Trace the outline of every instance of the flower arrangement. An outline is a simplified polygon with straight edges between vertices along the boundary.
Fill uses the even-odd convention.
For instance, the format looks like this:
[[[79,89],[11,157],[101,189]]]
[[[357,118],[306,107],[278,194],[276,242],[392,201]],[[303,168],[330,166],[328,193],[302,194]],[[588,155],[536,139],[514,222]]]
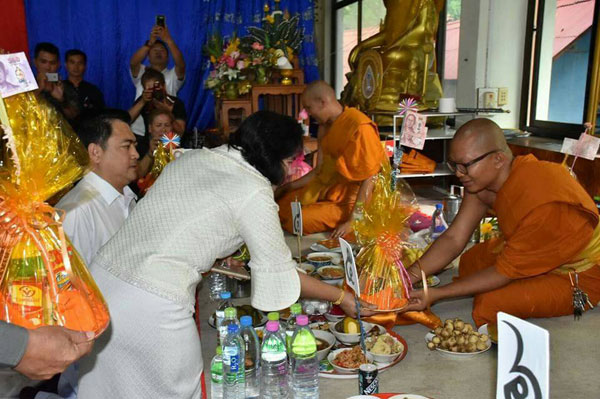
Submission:
[[[237,85],[246,79],[243,72],[247,65],[247,55],[240,50],[240,39],[235,35],[227,42],[223,42],[221,35],[215,34],[210,38],[208,42],[204,47],[205,54],[209,55],[212,68],[209,77],[206,81],[206,87],[214,91],[218,94],[225,91],[231,90],[230,87],[235,87],[236,93],[242,94],[246,85]],[[242,92],[238,92],[241,87]]]
[[[500,232],[497,219],[496,217],[492,217],[494,218],[485,219],[483,223],[480,224],[481,241],[486,241],[492,238],[500,235]]]

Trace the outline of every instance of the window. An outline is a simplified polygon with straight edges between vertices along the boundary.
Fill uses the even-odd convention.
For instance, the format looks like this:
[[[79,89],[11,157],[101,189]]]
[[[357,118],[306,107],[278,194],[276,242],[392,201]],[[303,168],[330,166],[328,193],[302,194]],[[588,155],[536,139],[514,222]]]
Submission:
[[[332,38],[332,46],[335,50],[332,62],[332,81],[338,97],[347,82],[346,74],[351,71],[347,61],[351,50],[360,42],[365,40],[379,32],[380,25],[385,18],[386,10],[383,0],[338,0],[333,3]],[[460,27],[460,16],[461,0],[447,0],[445,10],[441,12],[446,18],[441,18],[438,32],[438,43],[446,43],[438,48],[437,54],[438,72],[441,79],[444,75],[443,85],[445,97],[456,97],[456,82],[458,74],[458,51]]]
[[[521,114],[521,128],[539,135],[558,138],[569,137],[577,138],[583,130],[582,125],[586,120],[588,112],[594,51],[598,13],[597,0],[529,0],[528,16],[524,60]]]

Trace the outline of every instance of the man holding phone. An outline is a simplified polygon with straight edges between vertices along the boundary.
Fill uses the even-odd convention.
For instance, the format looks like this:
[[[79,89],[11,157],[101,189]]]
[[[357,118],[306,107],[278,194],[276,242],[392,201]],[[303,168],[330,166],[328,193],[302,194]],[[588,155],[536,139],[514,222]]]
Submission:
[[[41,42],[36,45],[34,52],[34,65],[37,73],[36,78],[39,88],[35,94],[42,97],[50,103],[70,121],[72,121],[79,115],[80,111],[78,104],[77,95],[76,91],[71,87],[66,87],[60,79],[58,75],[58,70],[60,66],[59,55],[59,50],[54,44],[46,42]]]
[[[164,15],[158,15],[154,26],[151,31],[149,40],[135,52],[130,61],[130,71],[132,80],[136,88],[136,93],[135,98],[139,98],[144,90],[142,86],[141,77],[148,67],[141,63],[148,57],[149,67],[162,73],[165,79],[165,88],[168,95],[176,96],[183,84],[185,79],[185,62],[182,54],[172,38],[166,24]],[[169,51],[172,55],[175,64],[174,68],[167,69],[169,58]]]

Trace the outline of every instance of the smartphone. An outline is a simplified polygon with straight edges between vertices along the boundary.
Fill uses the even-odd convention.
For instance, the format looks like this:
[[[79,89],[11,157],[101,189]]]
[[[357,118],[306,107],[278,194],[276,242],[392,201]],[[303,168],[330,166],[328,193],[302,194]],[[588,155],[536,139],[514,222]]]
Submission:
[[[165,20],[166,20],[164,15],[157,15],[156,18],[156,25],[161,27],[165,27]]]
[[[153,89],[153,98],[157,100],[158,101],[163,102],[165,98],[165,94],[159,82],[157,81],[155,81]]]
[[[235,278],[243,280],[250,280],[251,276],[245,268],[241,267],[235,267],[235,269],[229,268],[225,262],[223,262],[211,268],[211,272],[214,272],[226,275]]]
[[[57,82],[59,81],[58,74],[59,73],[46,73],[46,75],[48,82]]]

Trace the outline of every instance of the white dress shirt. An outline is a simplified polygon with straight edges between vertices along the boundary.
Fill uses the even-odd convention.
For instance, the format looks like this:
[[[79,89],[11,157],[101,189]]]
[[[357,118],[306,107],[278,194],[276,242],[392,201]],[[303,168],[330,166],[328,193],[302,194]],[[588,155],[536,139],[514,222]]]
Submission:
[[[63,224],[64,231],[89,267],[99,249],[118,231],[135,205],[136,196],[127,185],[121,194],[108,182],[93,172],[88,172],[81,181],[60,200],[56,207],[65,211],[66,215]]]

